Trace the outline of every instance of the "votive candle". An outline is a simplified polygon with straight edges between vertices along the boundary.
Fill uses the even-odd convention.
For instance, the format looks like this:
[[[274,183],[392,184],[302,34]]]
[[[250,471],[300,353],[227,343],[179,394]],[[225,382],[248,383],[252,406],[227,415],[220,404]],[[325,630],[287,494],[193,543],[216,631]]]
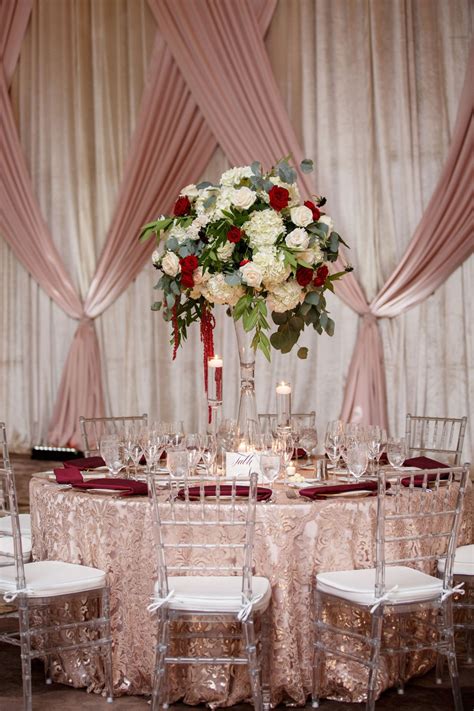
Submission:
[[[277,414],[277,427],[283,427],[288,428],[291,424],[291,384],[284,381],[281,381],[276,388]]]

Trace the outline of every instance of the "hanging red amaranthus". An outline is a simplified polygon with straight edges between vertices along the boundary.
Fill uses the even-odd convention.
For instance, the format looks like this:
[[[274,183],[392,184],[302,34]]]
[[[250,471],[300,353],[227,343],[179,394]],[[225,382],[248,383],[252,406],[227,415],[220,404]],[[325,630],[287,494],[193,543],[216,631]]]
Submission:
[[[215,319],[212,313],[205,303],[204,303],[201,310],[200,331],[201,342],[203,343],[203,357],[204,379],[206,395],[208,392],[208,359],[214,355],[214,351],[213,330],[215,326]]]
[[[176,300],[172,309],[172,315],[173,337],[173,352],[172,359],[175,360],[179,343],[179,332],[178,321],[177,304]]]

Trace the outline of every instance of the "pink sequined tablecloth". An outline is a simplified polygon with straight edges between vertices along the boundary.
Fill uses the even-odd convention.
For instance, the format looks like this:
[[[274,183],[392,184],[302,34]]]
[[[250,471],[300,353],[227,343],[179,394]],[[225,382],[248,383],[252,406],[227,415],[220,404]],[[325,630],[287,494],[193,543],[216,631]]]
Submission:
[[[146,497],[120,498],[65,489],[44,479],[33,478],[30,487],[34,559],[53,559],[94,566],[106,571],[111,589],[111,610],[114,688],[117,694],[150,694],[154,655],[155,623],[147,609],[156,572],[152,542],[150,508]],[[256,575],[267,576],[272,586],[271,698],[273,706],[284,701],[303,706],[311,690],[312,631],[311,616],[311,586],[316,572],[368,567],[374,565],[374,549],[376,498],[328,500],[313,502],[301,499],[288,499],[284,491],[279,491],[276,503],[258,503],[254,555]],[[251,697],[246,667],[204,667],[196,665],[183,668],[171,675],[170,700],[194,704],[205,701],[213,706],[230,706]],[[331,659],[326,666],[324,697],[356,702],[364,699],[367,680],[365,669],[355,662]],[[55,679],[83,687],[87,663],[78,658],[66,662],[66,675],[57,667]],[[433,663],[433,656],[418,653],[407,660],[407,676],[424,673]],[[386,658],[377,682],[379,692],[395,683],[396,662]],[[468,495],[459,544],[471,542],[472,497]],[[101,691],[102,677],[99,669],[92,673],[91,691]],[[351,618],[347,625],[364,626],[366,620]]]

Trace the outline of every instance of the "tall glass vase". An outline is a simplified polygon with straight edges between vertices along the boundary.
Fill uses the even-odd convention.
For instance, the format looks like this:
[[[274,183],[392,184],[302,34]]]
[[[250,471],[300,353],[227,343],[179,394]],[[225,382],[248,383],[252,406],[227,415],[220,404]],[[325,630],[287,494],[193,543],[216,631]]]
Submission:
[[[260,432],[256,400],[254,375],[255,367],[255,352],[251,345],[253,336],[253,332],[246,332],[244,328],[242,319],[234,320],[235,329],[238,345],[240,368],[240,396],[237,422],[241,436],[248,436],[251,438]]]

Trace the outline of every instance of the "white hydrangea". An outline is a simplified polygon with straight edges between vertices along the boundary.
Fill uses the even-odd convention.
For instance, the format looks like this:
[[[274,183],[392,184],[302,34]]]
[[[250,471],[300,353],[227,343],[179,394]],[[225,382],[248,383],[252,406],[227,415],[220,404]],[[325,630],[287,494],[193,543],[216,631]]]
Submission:
[[[212,303],[223,304],[234,306],[240,298],[245,292],[244,288],[240,285],[234,286],[229,285],[225,280],[224,275],[219,273],[211,276],[202,289],[202,293],[207,300]]]
[[[309,234],[303,227],[299,227],[294,229],[286,235],[285,241],[288,247],[294,249],[300,249],[304,250],[308,247],[309,243]]]
[[[195,218],[191,224],[187,229],[187,235],[189,239],[195,240],[199,239],[199,231],[203,228],[208,224],[209,220],[209,215],[204,213],[199,215]]]
[[[264,285],[267,289],[271,289],[275,286],[285,281],[289,276],[291,269],[284,261],[284,254],[281,252],[277,253],[276,247],[264,247],[256,252],[253,257],[253,262],[262,272]]]
[[[220,181],[223,186],[233,187],[239,184],[243,179],[251,177],[252,171],[250,166],[244,166],[240,167],[235,167],[228,170],[223,173]]]
[[[304,291],[297,282],[293,279],[277,286],[270,292],[267,298],[267,303],[270,310],[281,313],[295,308],[304,299]]]
[[[226,242],[226,243],[217,249],[216,251],[218,258],[222,261],[227,261],[231,257],[234,250],[235,244],[230,242]]]
[[[247,187],[242,187],[236,190],[232,190],[231,197],[232,204],[239,210],[248,210],[254,203],[257,197],[256,192]]]
[[[274,244],[279,236],[285,232],[285,227],[282,217],[274,209],[264,209],[266,210],[257,211],[253,213],[248,221],[244,224],[243,228],[249,239],[249,243],[252,248],[258,248],[266,245],[270,245]]]
[[[215,205],[211,213],[213,219],[220,219],[224,217],[223,211],[230,211],[232,204],[232,196],[233,190],[228,187],[224,187],[217,193],[217,197]]]
[[[161,255],[158,249],[156,250],[154,250],[152,254],[152,261],[153,265],[159,265],[161,260]]]
[[[189,237],[187,229],[179,225],[174,224],[167,230],[167,238],[174,237],[177,241],[179,245]]]
[[[178,255],[171,251],[166,251],[163,257],[161,262],[161,266],[164,272],[171,277],[175,277],[181,270]]]
[[[212,196],[217,196],[217,188],[206,188],[199,191],[199,195],[196,200],[194,208],[198,216],[207,215],[211,219],[214,208],[212,207],[205,207],[204,203],[205,203],[208,198]]]

